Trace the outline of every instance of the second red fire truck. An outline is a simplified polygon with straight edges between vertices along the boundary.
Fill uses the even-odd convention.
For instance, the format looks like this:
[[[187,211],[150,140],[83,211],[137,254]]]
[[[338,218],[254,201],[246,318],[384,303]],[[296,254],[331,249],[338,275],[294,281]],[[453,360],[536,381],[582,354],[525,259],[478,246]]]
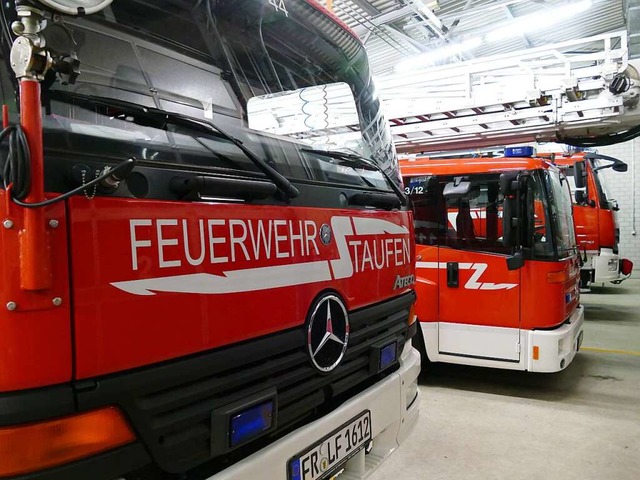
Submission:
[[[619,283],[630,277],[633,267],[632,261],[620,257],[619,249],[620,233],[617,216],[619,208],[607,188],[603,173],[606,168],[620,173],[627,172],[628,165],[616,158],[592,152],[579,152],[571,154],[556,154],[553,161],[565,171],[572,187],[574,204],[573,209],[578,244],[583,263],[581,271],[581,285],[585,288],[592,284]]]
[[[564,369],[571,363],[582,342],[584,313],[579,301],[580,260],[575,237],[570,193],[567,179],[556,166],[542,159],[523,156],[532,152],[507,150],[507,158],[462,158],[422,159],[401,161],[401,169],[406,193],[410,196],[415,219],[417,272],[416,289],[418,300],[416,312],[422,327],[415,341],[426,360],[434,361],[538,372],[554,372]]]

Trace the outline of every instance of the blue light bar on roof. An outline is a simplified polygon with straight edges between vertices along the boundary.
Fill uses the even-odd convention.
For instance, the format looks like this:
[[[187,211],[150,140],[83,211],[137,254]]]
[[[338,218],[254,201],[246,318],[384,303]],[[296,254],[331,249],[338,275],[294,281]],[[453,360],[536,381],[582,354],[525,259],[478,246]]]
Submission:
[[[535,147],[531,146],[521,146],[519,147],[509,147],[505,148],[505,156],[510,158],[515,157],[533,157],[536,155],[536,151]]]

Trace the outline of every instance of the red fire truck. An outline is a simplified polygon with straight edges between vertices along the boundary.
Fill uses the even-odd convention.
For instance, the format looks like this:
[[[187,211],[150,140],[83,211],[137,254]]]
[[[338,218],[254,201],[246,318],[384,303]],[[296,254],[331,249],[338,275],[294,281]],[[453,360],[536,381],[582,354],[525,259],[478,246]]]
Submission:
[[[434,361],[538,372],[554,372],[567,368],[581,345],[584,313],[579,303],[579,259],[575,238],[568,182],[557,167],[542,159],[522,156],[519,152],[506,149],[509,158],[463,158],[421,159],[400,161],[406,192],[411,198],[416,230],[417,279],[416,288],[418,299],[416,310],[422,328],[414,340],[426,360]]]
[[[605,282],[620,283],[631,275],[633,267],[631,260],[619,258],[619,249],[620,231],[617,220],[618,205],[607,190],[601,171],[610,168],[617,172],[626,172],[628,168],[627,164],[613,157],[591,152],[578,152],[571,154],[556,154],[554,162],[566,171],[573,191],[574,204],[573,208],[578,244],[583,261],[581,273],[581,287],[586,288],[593,283],[604,284]]]
[[[325,479],[345,470],[354,478],[364,478],[405,438],[417,419],[420,355],[411,345],[415,324],[413,223],[399,181],[398,167],[389,130],[372,83],[364,47],[352,32],[313,0],[124,1],[20,0],[2,3],[2,64],[0,71],[4,108],[0,246],[3,266],[0,285],[0,478],[23,479]],[[250,103],[309,96],[308,90],[336,86],[350,101],[357,128],[350,128],[351,153],[310,142],[309,136],[326,122],[308,109],[300,113],[308,127],[304,134],[286,136],[250,129]]]

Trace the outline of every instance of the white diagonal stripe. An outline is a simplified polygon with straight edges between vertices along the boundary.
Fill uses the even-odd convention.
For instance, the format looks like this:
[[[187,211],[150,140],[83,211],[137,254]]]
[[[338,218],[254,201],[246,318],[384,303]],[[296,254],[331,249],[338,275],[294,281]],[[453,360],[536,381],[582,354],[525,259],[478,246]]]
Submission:
[[[306,284],[331,280],[331,276],[328,262],[324,261],[229,271],[219,275],[203,273],[162,277],[111,283],[111,285],[126,292],[137,295],[153,295],[157,292],[188,293],[203,294],[237,293]]]

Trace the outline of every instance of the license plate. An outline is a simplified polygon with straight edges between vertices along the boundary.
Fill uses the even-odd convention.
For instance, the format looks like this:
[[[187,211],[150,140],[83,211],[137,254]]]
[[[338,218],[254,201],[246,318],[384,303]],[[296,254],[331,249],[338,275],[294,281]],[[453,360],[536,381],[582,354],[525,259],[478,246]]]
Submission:
[[[315,445],[289,461],[288,470],[290,480],[319,480],[327,478],[336,471],[338,467],[344,463],[361,450],[371,440],[371,420],[369,411],[365,411],[349,422],[333,432]]]

